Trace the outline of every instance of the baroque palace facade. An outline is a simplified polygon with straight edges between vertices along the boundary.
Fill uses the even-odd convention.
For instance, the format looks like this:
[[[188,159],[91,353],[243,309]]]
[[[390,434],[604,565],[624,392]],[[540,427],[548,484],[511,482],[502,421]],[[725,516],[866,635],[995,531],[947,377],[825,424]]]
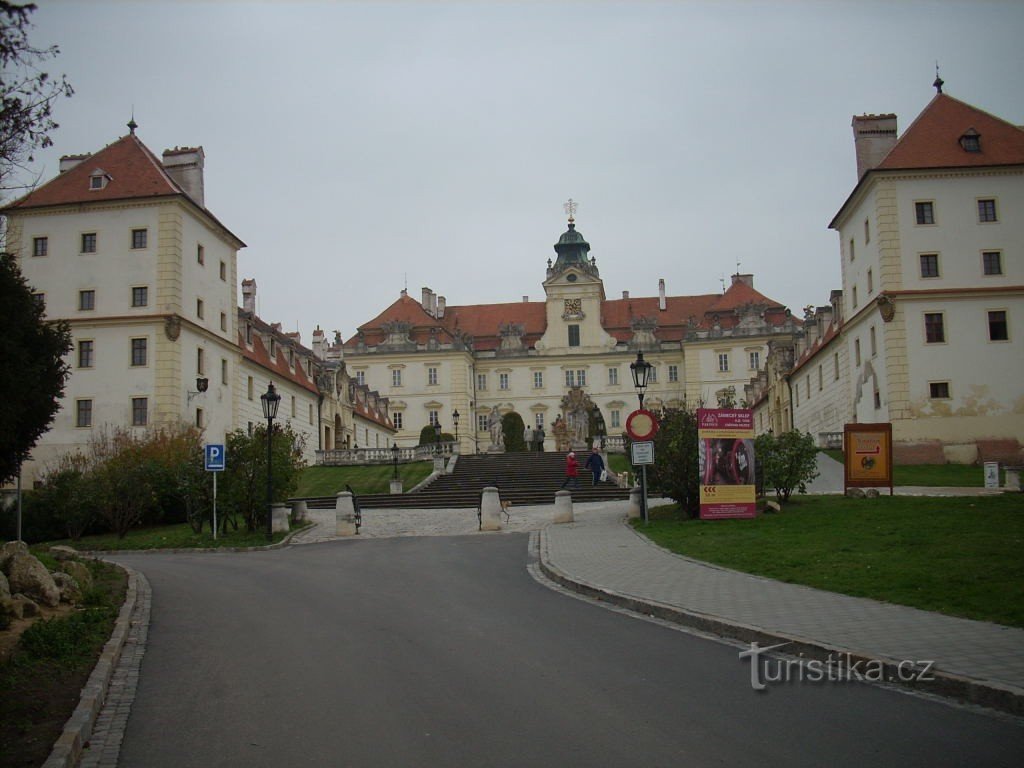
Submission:
[[[403,290],[396,301],[344,342],[329,346],[330,354],[343,357],[350,376],[387,396],[399,444],[414,446],[424,425],[439,423],[445,432],[457,435],[461,452],[486,451],[490,444],[489,424],[493,413],[517,412],[528,425],[545,428],[549,450],[555,445],[552,427],[558,416],[571,422],[573,408],[582,400],[588,409],[598,406],[610,435],[622,434],[626,417],[637,404],[629,366],[640,350],[654,367],[645,403],[652,408],[742,400],[744,386],[762,366],[770,340],[791,343],[798,326],[786,308],[754,290],[752,275],[733,275],[731,286],[722,294],[667,296],[661,279],[658,296],[608,298],[590,247],[571,219],[555,246],[556,259],[548,262],[543,288],[545,300],[454,306],[426,287],[417,302]]]

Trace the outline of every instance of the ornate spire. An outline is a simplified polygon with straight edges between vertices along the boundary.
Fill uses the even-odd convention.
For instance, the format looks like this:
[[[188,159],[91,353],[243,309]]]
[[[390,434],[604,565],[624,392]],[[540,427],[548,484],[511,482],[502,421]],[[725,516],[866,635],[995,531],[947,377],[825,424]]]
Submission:
[[[131,135],[135,135],[135,131],[138,126],[134,118],[134,109],[132,109],[131,119],[127,124]]]
[[[942,94],[943,92],[942,88],[944,84],[944,82],[939,75],[939,65],[936,60],[935,70],[936,68],[936,77],[933,83],[933,87],[935,87],[938,94]]]
[[[567,202],[563,204],[563,208],[568,215],[568,221],[570,225],[570,229],[572,229],[575,221],[574,216],[579,204],[570,197]]]

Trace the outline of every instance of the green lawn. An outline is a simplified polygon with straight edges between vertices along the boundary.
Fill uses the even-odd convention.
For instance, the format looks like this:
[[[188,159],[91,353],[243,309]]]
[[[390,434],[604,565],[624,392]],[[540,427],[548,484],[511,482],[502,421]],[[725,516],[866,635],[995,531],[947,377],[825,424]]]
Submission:
[[[923,465],[897,465],[893,467],[895,485],[900,486],[963,487],[984,487],[984,475],[982,466],[955,464],[925,464]],[[838,450],[824,450],[823,452],[840,463],[844,463],[843,452]]]
[[[969,498],[882,497],[871,500],[806,495],[788,503],[781,514],[768,514],[752,520],[680,521],[674,506],[654,509],[651,525],[637,529],[674,552],[735,569],[851,595],[862,596],[970,618],[1024,627],[1024,494],[1006,494],[1001,496]]]
[[[180,524],[133,529],[129,531],[123,539],[118,539],[117,534],[102,534],[84,537],[76,543],[70,539],[48,542],[37,546],[41,549],[58,544],[65,544],[79,550],[112,550],[237,547],[266,546],[268,542],[264,532],[247,532],[244,528],[244,524],[240,522],[240,530],[219,533],[216,542],[207,527],[201,534],[196,534],[188,524]],[[288,534],[274,533],[272,541],[279,542]]]
[[[346,483],[351,485],[356,494],[389,493],[394,467],[389,464],[376,465],[331,467],[321,466],[306,467],[300,475],[298,488],[294,494],[295,497],[330,496],[345,490]],[[403,482],[403,489],[407,492],[431,473],[433,466],[432,461],[398,464],[399,475]]]

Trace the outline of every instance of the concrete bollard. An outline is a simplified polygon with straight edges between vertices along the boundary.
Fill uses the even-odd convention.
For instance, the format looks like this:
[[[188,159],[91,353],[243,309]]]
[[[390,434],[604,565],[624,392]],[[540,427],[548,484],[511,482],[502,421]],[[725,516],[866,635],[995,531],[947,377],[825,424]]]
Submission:
[[[355,524],[355,510],[352,495],[353,494],[347,491],[337,493],[336,504],[336,536],[354,536],[357,532]]]
[[[297,500],[292,507],[292,514],[293,518],[296,523],[305,522],[308,518],[308,508],[306,500]]]
[[[443,457],[439,456],[435,456],[433,460],[433,472],[439,474],[444,473],[445,469],[445,461]]]
[[[402,480],[396,480],[392,479],[390,482],[390,494],[395,495],[399,495],[403,493],[403,484]]]
[[[557,524],[574,522],[573,503],[570,491],[565,490],[558,490],[555,495],[555,507],[553,523]]]
[[[630,491],[628,514],[628,519],[636,519],[640,518],[642,513],[641,502],[641,489],[638,487],[632,487]]]
[[[281,532],[287,532],[290,530],[289,521],[289,509],[287,505],[282,503],[272,504],[272,532],[276,533]]]
[[[501,521],[501,508],[499,492],[496,487],[484,487],[481,502],[481,531],[494,531],[501,530],[502,526]]]

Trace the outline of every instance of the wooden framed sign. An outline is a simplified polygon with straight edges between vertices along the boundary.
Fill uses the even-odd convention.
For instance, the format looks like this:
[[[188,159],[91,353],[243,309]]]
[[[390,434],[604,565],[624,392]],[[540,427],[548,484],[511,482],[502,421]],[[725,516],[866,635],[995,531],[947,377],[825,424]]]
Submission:
[[[857,487],[888,487],[893,496],[892,423],[844,424],[844,488]]]

